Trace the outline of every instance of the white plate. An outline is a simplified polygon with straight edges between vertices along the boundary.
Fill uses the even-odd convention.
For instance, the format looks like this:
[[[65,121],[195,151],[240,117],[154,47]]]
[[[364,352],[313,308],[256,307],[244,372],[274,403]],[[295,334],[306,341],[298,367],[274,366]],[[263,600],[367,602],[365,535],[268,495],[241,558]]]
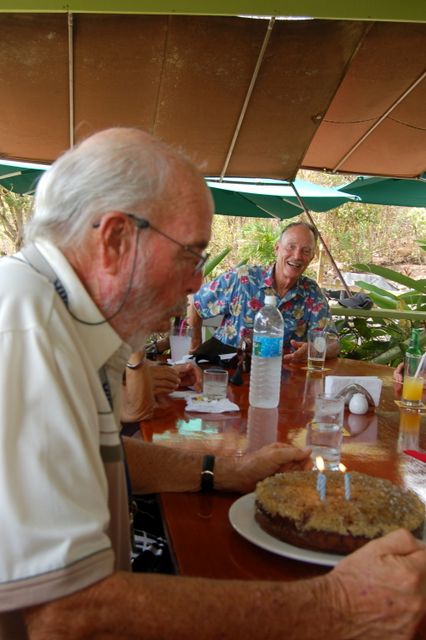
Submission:
[[[325,566],[334,566],[345,556],[314,551],[294,546],[281,541],[265,532],[258,524],[254,517],[255,494],[251,493],[241,497],[232,504],[229,513],[229,519],[234,529],[243,537],[254,544],[264,549],[288,558]]]
[[[259,526],[254,517],[254,512],[255,494],[251,493],[241,497],[232,504],[229,513],[229,520],[234,529],[243,537],[254,544],[264,549],[285,557],[315,564],[326,566],[334,566],[345,556],[314,551],[297,547],[281,541],[270,535]],[[426,523],[423,534],[423,541],[426,545]]]

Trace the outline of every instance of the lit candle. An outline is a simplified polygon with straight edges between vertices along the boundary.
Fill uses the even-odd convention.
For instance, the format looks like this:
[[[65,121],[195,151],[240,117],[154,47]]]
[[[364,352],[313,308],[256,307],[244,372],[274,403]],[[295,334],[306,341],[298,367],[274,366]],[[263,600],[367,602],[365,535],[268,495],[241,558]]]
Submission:
[[[325,467],[323,459],[321,456],[316,456],[316,466],[318,470],[317,479],[316,489],[319,494],[321,501],[325,501],[326,497],[326,477],[323,472]]]
[[[344,479],[345,497],[346,500],[351,500],[351,493],[350,478],[350,474],[346,472],[346,467],[342,464],[340,462],[339,467],[340,471],[342,471],[344,475]]]

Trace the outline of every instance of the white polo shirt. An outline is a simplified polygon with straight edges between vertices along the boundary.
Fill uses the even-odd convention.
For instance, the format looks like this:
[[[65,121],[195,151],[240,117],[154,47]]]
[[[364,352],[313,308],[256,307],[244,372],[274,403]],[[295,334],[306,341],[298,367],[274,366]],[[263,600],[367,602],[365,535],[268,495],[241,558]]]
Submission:
[[[130,557],[127,500],[118,418],[122,368],[130,351],[108,323],[93,327],[74,320],[50,282],[22,260],[21,253],[14,258],[0,259],[0,639],[16,640],[26,637],[19,609],[68,595],[106,577],[116,569],[128,569]],[[36,244],[64,285],[73,314],[88,322],[97,322],[104,319],[63,254],[44,240]],[[105,364],[114,402],[114,415],[103,390],[98,372]]]

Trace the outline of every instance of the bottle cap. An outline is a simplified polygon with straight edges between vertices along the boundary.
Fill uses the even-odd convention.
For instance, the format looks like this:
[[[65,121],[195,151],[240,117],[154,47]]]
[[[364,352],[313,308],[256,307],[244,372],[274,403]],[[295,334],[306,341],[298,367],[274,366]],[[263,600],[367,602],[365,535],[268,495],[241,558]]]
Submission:
[[[266,295],[265,298],[265,305],[269,305],[276,306],[277,303],[275,295]]]

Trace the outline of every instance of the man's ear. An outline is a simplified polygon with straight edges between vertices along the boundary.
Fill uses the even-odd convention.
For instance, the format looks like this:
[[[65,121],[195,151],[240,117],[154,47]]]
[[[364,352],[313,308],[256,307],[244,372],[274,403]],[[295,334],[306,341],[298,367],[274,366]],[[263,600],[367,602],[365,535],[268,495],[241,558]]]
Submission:
[[[136,237],[134,226],[128,217],[118,212],[112,212],[102,217],[99,229],[101,248],[101,259],[104,272],[114,275],[122,269],[128,261],[132,254],[131,250],[132,242]]]
[[[274,246],[274,250],[276,255],[278,254],[278,252],[280,244],[280,240],[277,240]]]

